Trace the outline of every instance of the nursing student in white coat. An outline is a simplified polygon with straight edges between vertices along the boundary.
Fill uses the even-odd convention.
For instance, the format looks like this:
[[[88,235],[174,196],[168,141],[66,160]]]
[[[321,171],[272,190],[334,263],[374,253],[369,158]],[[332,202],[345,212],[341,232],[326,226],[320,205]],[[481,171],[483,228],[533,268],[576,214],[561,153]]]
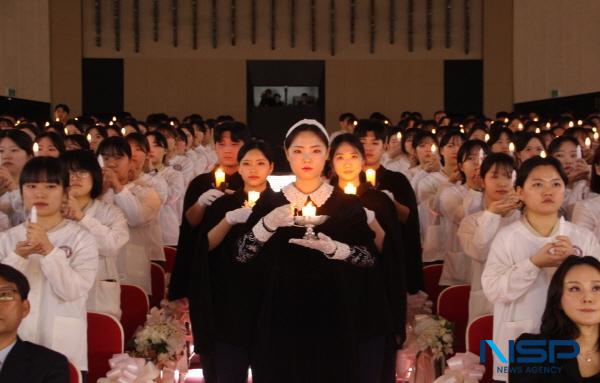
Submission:
[[[25,207],[29,212],[34,206],[36,211],[28,221],[0,234],[0,261],[17,269],[26,275],[31,287],[29,298],[31,309],[30,315],[24,319],[19,329],[19,335],[22,339],[48,347],[65,355],[81,371],[87,371],[87,328],[86,305],[88,293],[95,280],[98,266],[98,253],[96,241],[86,229],[77,223],[63,218],[60,208],[68,196],[69,176],[67,168],[59,159],[47,157],[37,157],[29,161],[24,167],[20,177],[19,184]]]
[[[182,173],[170,166],[166,166],[166,156],[168,143],[166,137],[158,131],[154,131],[147,134],[150,149],[148,156],[152,168],[159,172],[157,174],[166,180],[168,187],[168,192],[166,201],[162,204],[159,216],[159,221],[161,228],[163,241],[164,245],[173,246],[177,246],[179,235],[179,228],[182,215],[182,201],[186,190]]]
[[[26,217],[18,185],[20,174],[26,162],[33,157],[33,152],[32,148],[33,142],[29,135],[22,131],[13,129],[0,131],[0,210],[9,217],[11,226],[17,225],[25,221]]]
[[[105,313],[121,319],[119,275],[117,265],[117,257],[121,249],[129,240],[129,230],[125,216],[119,207],[106,203],[98,199],[102,192],[103,182],[102,170],[95,156],[91,151],[83,150],[64,152],[61,158],[69,170],[70,179],[69,196],[67,203],[63,210],[64,217],[78,222],[87,229],[94,237],[98,245],[99,256],[98,273],[94,284],[88,295],[87,308],[90,311]]]
[[[131,148],[128,142],[122,137],[110,137],[101,143],[97,153],[102,156],[105,165],[103,169],[103,201],[114,204],[122,210],[125,215],[129,229],[130,238],[126,245],[121,249],[117,257],[117,266],[121,283],[136,284],[143,288],[148,295],[151,293],[150,254],[153,232],[152,227],[158,224],[157,220],[160,209],[160,199],[153,187],[143,180],[137,179],[130,181],[131,161]]]
[[[562,206],[562,211],[568,221],[571,219],[574,207],[577,202],[585,199],[592,198],[596,195],[590,191],[589,184],[590,172],[589,167],[583,157],[583,148],[579,145],[579,141],[573,137],[564,135],[554,139],[549,146],[549,154],[559,160],[563,167],[568,177],[568,182],[566,186],[565,199]]]
[[[161,124],[156,131],[160,133],[165,137],[167,144],[165,151],[165,165],[168,166],[182,174],[184,185],[186,185],[195,177],[194,172],[194,166],[190,159],[184,156],[177,155],[177,140],[179,136],[178,132],[173,126],[165,124]],[[182,210],[182,203],[181,208]]]
[[[129,182],[140,182],[151,186],[157,192],[162,207],[168,200],[169,190],[169,186],[166,179],[153,166],[148,157],[149,149],[149,144],[146,136],[139,133],[132,133],[127,136],[126,139],[130,146],[132,154],[129,178]],[[158,216],[147,228],[148,240],[146,245],[151,262],[152,260],[162,264],[166,263],[163,247],[164,247],[161,227]]]
[[[458,151],[456,160],[461,177],[461,183],[449,184],[442,188],[434,199],[432,206],[439,214],[440,227],[442,236],[439,244],[439,248],[444,260],[439,285],[448,286],[471,283],[470,260],[465,254],[458,240],[457,231],[461,221],[465,216],[480,210],[482,205],[481,180],[479,176],[479,171],[481,158],[489,151],[485,142],[477,140],[471,140],[463,143]]]
[[[184,176],[184,180],[186,187],[189,183],[197,174],[193,160],[187,157],[188,149],[190,140],[189,131],[186,135],[186,130],[179,128],[176,130],[177,136],[175,139],[175,153],[169,164],[170,165],[177,169],[179,166]],[[193,150],[188,152],[193,153]],[[195,153],[193,158],[195,159]]]
[[[583,200],[576,202],[572,216],[572,222],[578,225],[586,228],[593,232],[600,241],[600,146],[595,151],[592,162],[592,173],[590,183],[590,191],[599,195],[593,198]]]
[[[481,282],[481,275],[493,240],[497,232],[502,228],[511,224],[520,218],[520,199],[514,190],[512,175],[515,168],[515,163],[512,157],[503,153],[492,153],[485,157],[480,167],[479,162],[479,156],[476,152],[475,157],[465,162],[464,168],[476,164],[477,178],[483,187],[483,208],[478,211],[463,218],[457,231],[457,236],[463,250],[470,262],[470,281],[471,287],[469,299],[469,322],[479,316],[492,313],[493,307],[483,293]]]
[[[554,158],[532,157],[521,165],[517,175],[516,191],[524,206],[522,218],[508,226],[501,229],[492,242],[489,255],[482,274],[482,286],[485,295],[494,306],[494,327],[493,336],[495,344],[507,355],[508,341],[516,339],[523,332],[538,333],[550,280],[556,268],[568,255],[591,255],[597,257],[600,253],[600,247],[596,238],[591,232],[559,217],[559,210],[564,200],[565,184],[569,181],[559,162]],[[507,381],[507,371],[494,354],[494,380]]]

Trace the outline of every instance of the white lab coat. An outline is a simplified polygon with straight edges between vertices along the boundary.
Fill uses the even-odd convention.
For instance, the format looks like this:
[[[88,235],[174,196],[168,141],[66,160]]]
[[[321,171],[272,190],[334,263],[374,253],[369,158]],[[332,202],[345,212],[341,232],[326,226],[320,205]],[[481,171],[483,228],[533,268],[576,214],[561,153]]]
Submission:
[[[471,200],[466,198],[470,190],[465,184],[457,184],[444,187],[436,197],[436,207],[439,214],[442,237],[439,246],[444,262],[439,284],[443,286],[448,286],[471,283],[470,259],[464,253],[457,237],[457,231],[461,221],[465,216],[481,209],[481,205],[474,205],[470,204]],[[472,192],[481,194],[482,193],[474,191]]]
[[[449,184],[447,176],[440,172],[435,172],[429,173],[422,171],[422,173],[416,173],[413,179],[413,183],[417,200],[421,234],[423,246],[422,258],[424,262],[438,261],[443,259],[443,254],[440,249],[440,244],[444,236],[437,209],[435,205],[435,198],[438,192],[444,187]]]
[[[389,159],[386,155],[385,162],[382,157],[382,166],[389,170],[393,171],[400,172],[408,178],[409,178],[409,169],[411,165],[409,160],[405,155],[401,155],[393,159]]]
[[[161,204],[159,196],[155,189],[141,179],[126,184],[122,191],[117,194],[110,188],[102,197],[103,202],[113,203],[122,210],[126,218],[129,229],[130,238],[128,243],[121,249],[117,258],[117,266],[121,283],[136,284],[143,288],[147,294],[151,294],[151,283],[150,264],[152,252],[156,252],[156,240],[151,237],[156,233],[155,227],[160,231],[158,219]],[[161,246],[160,251],[164,251]]]
[[[214,153],[210,148],[200,145],[194,149],[198,159],[196,164],[197,168],[198,174],[203,174],[209,172],[212,168],[216,162],[216,160],[214,161],[211,152]]]
[[[27,217],[27,213],[25,210],[22,200],[20,191],[21,190],[17,189],[12,191],[4,193],[0,198],[0,211],[7,215],[10,221],[10,226],[15,226],[20,224],[26,221]]]
[[[581,200],[575,203],[572,216],[572,221],[573,223],[586,228],[591,231],[596,235],[596,238],[600,240],[600,196],[598,196],[593,198],[585,200]]]
[[[578,201],[585,200],[598,196],[598,194],[591,192],[588,180],[580,180],[573,184],[572,187],[565,189],[565,197],[561,209],[563,213],[567,220],[571,221],[575,205]]]
[[[0,232],[8,229],[11,227],[10,218],[4,213],[0,212]]]
[[[169,246],[177,246],[179,235],[179,228],[181,224],[182,211],[183,207],[183,198],[186,192],[186,188],[182,173],[169,166],[165,166],[158,174],[167,181],[168,187],[168,194],[167,199],[160,209],[159,220],[162,232],[163,244]]]
[[[150,258],[151,261],[166,261],[163,248],[164,246],[162,228],[160,222],[160,211],[159,215],[156,219],[156,223],[148,227],[148,246]],[[169,197],[169,185],[163,175],[157,171],[150,171],[152,172],[142,174],[137,181],[145,183],[149,185],[157,192],[160,199],[161,207],[168,203]]]
[[[182,173],[184,181],[186,187],[192,179],[196,176],[196,170],[193,163],[191,159],[185,156],[180,155],[176,155],[169,160],[168,164],[176,170]]]
[[[30,314],[22,321],[18,331],[20,337],[24,340],[39,344],[64,354],[79,370],[87,371],[87,323],[86,304],[88,293],[95,280],[98,266],[98,249],[95,239],[87,230],[77,223],[66,219],[47,234],[50,241],[55,247],[47,256],[33,254],[25,259],[14,252],[17,242],[26,240],[26,229],[24,224],[18,225],[0,234],[0,262],[12,266],[26,275],[30,285],[29,299],[31,306]]]
[[[457,231],[457,237],[465,255],[469,257],[470,261],[471,281],[471,287],[469,301],[469,322],[479,316],[489,314],[493,312],[493,306],[484,295],[481,282],[481,277],[491,244],[497,232],[502,228],[511,224],[520,218],[520,210],[514,210],[505,217],[493,213],[487,210],[483,210],[473,214],[468,215],[463,218]]]
[[[114,205],[105,203],[99,200],[94,200],[83,211],[85,216],[78,222],[93,235],[98,245],[99,256],[98,271],[94,284],[89,293],[87,307],[89,311],[101,312],[112,315],[120,319],[120,287],[117,263],[117,257],[121,249],[129,240],[129,230],[125,216],[121,209]],[[110,311],[105,309],[111,307]]]
[[[481,277],[484,294],[494,306],[494,324],[493,335],[494,341],[504,355],[508,355],[508,341],[515,339],[522,333],[538,333],[542,315],[546,304],[547,290],[552,276],[557,268],[548,268],[540,269],[531,262],[530,258],[558,235],[567,235],[572,244],[580,248],[584,254],[598,257],[600,246],[594,235],[588,230],[561,218],[550,237],[543,237],[533,231],[523,217],[521,219],[499,230],[491,245],[487,261]],[[507,381],[507,375],[497,371],[497,367],[505,366],[494,356],[494,369],[493,376],[494,380]]]

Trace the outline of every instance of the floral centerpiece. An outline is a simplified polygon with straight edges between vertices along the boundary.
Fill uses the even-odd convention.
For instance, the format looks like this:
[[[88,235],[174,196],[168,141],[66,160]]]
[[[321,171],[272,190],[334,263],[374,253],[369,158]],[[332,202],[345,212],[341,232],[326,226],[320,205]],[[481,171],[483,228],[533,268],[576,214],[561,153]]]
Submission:
[[[453,333],[454,327],[453,323],[438,315],[429,315],[424,314],[415,316],[414,332],[416,336],[416,341],[421,351],[431,350],[433,357],[438,358],[453,353]]]

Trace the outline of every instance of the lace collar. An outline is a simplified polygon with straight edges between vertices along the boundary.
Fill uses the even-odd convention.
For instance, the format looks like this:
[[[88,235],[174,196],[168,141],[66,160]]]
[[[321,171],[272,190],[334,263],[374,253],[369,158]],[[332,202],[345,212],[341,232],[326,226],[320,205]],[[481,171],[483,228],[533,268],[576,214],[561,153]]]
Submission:
[[[332,194],[334,187],[327,183],[323,182],[320,187],[313,192],[309,194],[305,194],[297,189],[293,183],[290,184],[282,188],[282,191],[287,200],[295,207],[301,207],[305,205],[308,198],[318,207],[322,206]]]

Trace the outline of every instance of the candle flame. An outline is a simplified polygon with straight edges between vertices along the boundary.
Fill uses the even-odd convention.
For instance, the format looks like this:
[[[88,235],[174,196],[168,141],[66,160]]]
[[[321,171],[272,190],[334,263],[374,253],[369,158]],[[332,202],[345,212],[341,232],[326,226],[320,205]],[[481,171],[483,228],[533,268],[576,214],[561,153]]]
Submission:
[[[354,184],[350,182],[345,186],[344,190],[345,194],[355,194],[357,193],[357,189],[354,185]]]
[[[33,145],[33,150],[36,154],[39,150],[39,145],[36,141]]]
[[[218,168],[215,172],[215,184],[218,189],[224,181],[225,183],[225,172],[220,168]]]
[[[551,128],[551,123],[549,122],[546,123],[546,127],[547,129]]]
[[[591,146],[591,139],[588,137],[587,136],[584,142],[587,149],[588,147],[588,150]]]
[[[575,126],[574,125],[573,121],[570,121],[568,125],[570,129],[571,128]]]
[[[539,134],[541,132],[540,128],[536,128],[535,131],[536,134]]]
[[[544,150],[542,150],[540,154],[541,159],[542,158],[546,158],[547,156],[546,151]]]
[[[121,128],[121,132],[124,137],[126,134],[126,129],[125,128]]]
[[[88,133],[86,139],[87,137],[87,141],[90,142],[91,142],[92,138],[91,134]]]
[[[490,135],[486,133],[484,139],[485,142],[489,141],[490,137]]]
[[[509,145],[509,150],[511,153],[515,151],[515,146],[513,142],[510,142]]]

